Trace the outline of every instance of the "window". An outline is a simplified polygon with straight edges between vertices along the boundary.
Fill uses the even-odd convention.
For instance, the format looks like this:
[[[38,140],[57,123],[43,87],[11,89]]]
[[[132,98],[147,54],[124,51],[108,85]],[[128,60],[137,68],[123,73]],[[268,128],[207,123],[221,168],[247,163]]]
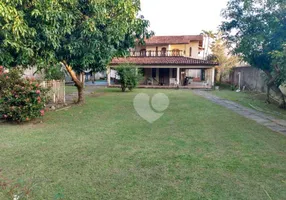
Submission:
[[[192,47],[190,47],[189,52],[189,56],[192,57]]]

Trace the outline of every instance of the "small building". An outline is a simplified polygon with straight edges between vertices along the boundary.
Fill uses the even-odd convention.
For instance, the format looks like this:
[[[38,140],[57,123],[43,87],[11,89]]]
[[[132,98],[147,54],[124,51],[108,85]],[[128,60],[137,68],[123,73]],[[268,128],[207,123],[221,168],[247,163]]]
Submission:
[[[159,87],[170,88],[174,87],[199,88],[210,88],[214,86],[215,74],[215,67],[219,64],[206,60],[200,59],[199,56],[203,50],[203,35],[187,35],[183,36],[154,36],[151,38],[146,40],[144,46],[139,45],[130,51],[130,57],[114,58],[108,67],[107,73],[108,85],[111,86],[111,71],[116,70],[116,68],[122,64],[130,64],[142,70],[144,78],[140,83],[139,87]]]

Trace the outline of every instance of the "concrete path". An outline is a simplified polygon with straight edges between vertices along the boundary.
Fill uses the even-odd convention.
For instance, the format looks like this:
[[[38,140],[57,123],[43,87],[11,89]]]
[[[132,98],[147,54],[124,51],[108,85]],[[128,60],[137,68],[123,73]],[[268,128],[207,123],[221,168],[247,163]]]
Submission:
[[[200,90],[194,90],[193,92],[198,95],[203,97],[217,104],[227,108],[249,119],[253,120],[262,125],[267,127],[272,130],[280,133],[284,135],[286,135],[286,120],[278,119],[274,117],[250,108],[245,107],[232,101],[220,98],[214,95],[209,92]]]

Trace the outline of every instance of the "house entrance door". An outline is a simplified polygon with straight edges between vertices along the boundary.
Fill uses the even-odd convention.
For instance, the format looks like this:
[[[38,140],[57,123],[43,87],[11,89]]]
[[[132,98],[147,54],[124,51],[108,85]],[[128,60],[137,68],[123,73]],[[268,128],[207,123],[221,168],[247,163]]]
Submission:
[[[167,68],[160,68],[159,71],[159,84],[162,85],[169,85],[169,77],[170,79],[169,74],[169,69]]]

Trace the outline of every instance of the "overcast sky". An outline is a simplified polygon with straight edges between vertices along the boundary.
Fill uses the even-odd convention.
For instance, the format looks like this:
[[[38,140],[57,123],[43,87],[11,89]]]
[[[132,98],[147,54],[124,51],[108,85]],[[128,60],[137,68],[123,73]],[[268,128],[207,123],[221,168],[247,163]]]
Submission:
[[[155,35],[185,35],[200,34],[202,30],[211,30],[216,31],[218,26],[222,20],[222,18],[220,15],[222,9],[226,7],[227,0],[141,0],[141,4],[142,14],[150,21],[151,25],[151,30],[155,31]]]

